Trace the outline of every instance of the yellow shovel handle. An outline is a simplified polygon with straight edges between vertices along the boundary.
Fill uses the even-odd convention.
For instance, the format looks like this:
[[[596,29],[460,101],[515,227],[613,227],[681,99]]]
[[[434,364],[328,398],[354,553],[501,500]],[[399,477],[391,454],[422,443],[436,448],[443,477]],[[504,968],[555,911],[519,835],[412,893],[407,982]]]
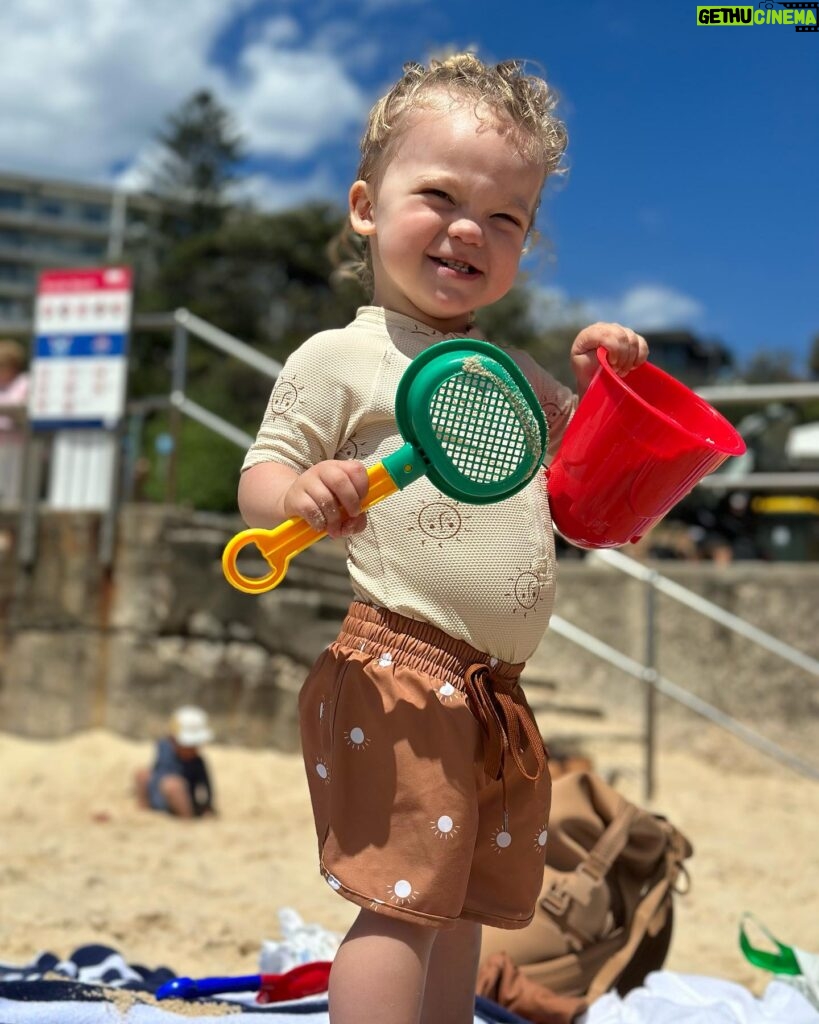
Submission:
[[[259,594],[275,588],[284,578],[290,561],[294,556],[324,537],[327,531],[316,531],[299,517],[285,521],[273,529],[250,528],[236,534],[227,544],[222,554],[222,566],[225,577],[234,588],[249,594]],[[387,471],[383,463],[379,462],[368,469],[369,489],[361,505],[362,511],[396,492],[399,488]],[[248,577],[241,573],[236,564],[241,550],[254,543],[272,571],[260,577]]]

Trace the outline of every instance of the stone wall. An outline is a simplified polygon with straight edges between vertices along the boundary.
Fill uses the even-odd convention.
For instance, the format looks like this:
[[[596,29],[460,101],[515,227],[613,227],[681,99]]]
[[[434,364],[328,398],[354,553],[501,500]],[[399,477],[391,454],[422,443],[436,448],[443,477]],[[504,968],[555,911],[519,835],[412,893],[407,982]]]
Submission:
[[[242,526],[237,517],[217,517],[152,505],[131,505],[121,512],[114,571],[107,574],[96,562],[98,519],[92,515],[50,513],[39,522],[39,559],[30,571],[19,569],[14,558],[14,518],[0,520],[0,533],[10,541],[0,559],[0,729],[34,737],[59,736],[90,727],[105,727],[141,739],[160,732],[170,709],[183,702],[198,702],[210,710],[221,740],[297,750],[296,695],[307,666],[333,637],[350,596],[341,545],[327,540],[294,559],[284,584],[260,597],[241,594],[224,582],[220,559],[225,542]],[[657,660],[660,673],[751,724],[772,727],[779,740],[808,756],[817,749],[817,679],[661,596],[657,608]],[[659,571],[811,655],[819,658],[819,565],[742,563],[728,565],[662,562]],[[604,566],[569,559],[561,563],[557,612],[636,660],[642,660],[645,642],[644,585]],[[550,632],[526,670],[534,682],[595,703],[607,713],[638,708],[643,699],[641,686]]]

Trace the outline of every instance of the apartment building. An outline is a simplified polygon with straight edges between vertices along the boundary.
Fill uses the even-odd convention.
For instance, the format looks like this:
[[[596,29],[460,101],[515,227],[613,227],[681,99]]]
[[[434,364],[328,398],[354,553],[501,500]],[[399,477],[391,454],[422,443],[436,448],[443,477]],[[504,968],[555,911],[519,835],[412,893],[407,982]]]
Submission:
[[[106,186],[88,185],[10,173],[0,172],[0,327],[31,321],[38,275],[43,270],[97,265],[121,259],[126,239],[143,230],[160,209],[160,204],[150,196],[122,192]]]

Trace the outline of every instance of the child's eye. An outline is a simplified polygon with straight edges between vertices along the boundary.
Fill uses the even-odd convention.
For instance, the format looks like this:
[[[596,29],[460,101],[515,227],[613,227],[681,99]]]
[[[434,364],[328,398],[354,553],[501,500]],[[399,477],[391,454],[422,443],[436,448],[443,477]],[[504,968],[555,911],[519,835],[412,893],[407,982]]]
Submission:
[[[497,219],[503,220],[521,229],[523,226],[521,219],[513,215],[506,213],[500,213],[495,215]]]
[[[424,188],[424,194],[428,195],[448,201],[450,201],[451,198],[448,193],[442,190],[433,188]]]

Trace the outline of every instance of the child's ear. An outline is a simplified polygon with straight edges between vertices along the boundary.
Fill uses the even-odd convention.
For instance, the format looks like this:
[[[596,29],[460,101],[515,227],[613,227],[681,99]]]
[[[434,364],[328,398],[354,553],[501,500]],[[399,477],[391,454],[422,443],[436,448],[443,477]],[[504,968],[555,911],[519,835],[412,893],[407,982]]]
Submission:
[[[375,234],[375,213],[369,184],[363,180],[356,180],[350,188],[349,197],[350,223],[353,229],[357,234],[365,236]]]

